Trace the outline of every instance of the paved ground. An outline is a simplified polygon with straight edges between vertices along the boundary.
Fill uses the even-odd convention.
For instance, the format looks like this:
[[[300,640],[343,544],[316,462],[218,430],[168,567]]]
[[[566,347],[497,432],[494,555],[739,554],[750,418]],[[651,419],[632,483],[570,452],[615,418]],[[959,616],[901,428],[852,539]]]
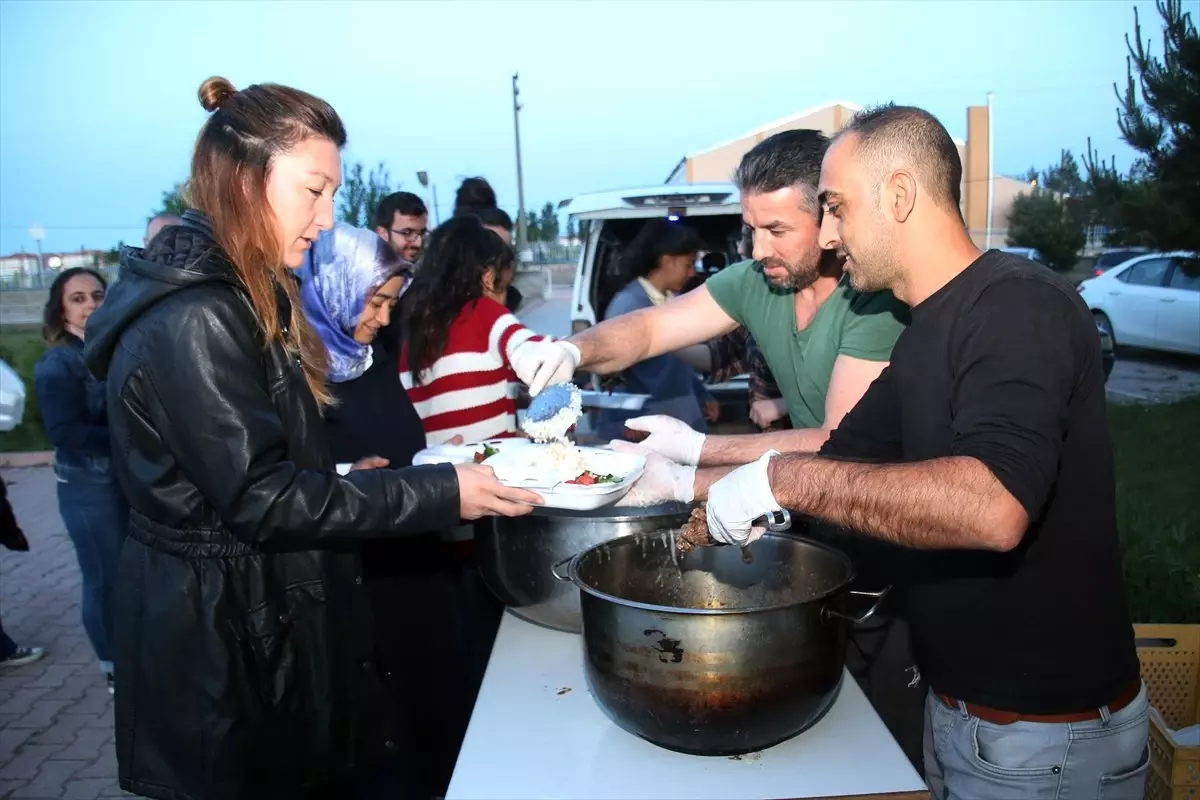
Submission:
[[[1130,349],[1123,349],[1119,352],[1107,386],[1110,401],[1122,403],[1155,403],[1172,402],[1190,394],[1200,393],[1200,358]]]
[[[0,549],[0,613],[5,629],[19,644],[45,646],[47,657],[26,667],[0,669],[0,798],[35,798],[39,800],[130,796],[117,789],[112,703],[80,622],[80,577],[74,551],[58,515],[53,472],[44,468],[1,470],[0,475],[9,485],[9,496],[19,522],[31,543],[31,552],[23,554]]]

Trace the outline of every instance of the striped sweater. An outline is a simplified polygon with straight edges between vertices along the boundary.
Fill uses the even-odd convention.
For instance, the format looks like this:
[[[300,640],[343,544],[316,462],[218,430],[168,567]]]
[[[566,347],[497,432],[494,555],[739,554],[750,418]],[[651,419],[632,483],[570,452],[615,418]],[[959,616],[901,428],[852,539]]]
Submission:
[[[481,298],[465,306],[449,328],[445,349],[433,365],[422,373],[420,385],[414,385],[407,346],[402,348],[399,365],[400,379],[421,419],[430,445],[444,443],[456,435],[462,435],[467,442],[517,435],[516,406],[519,384],[511,365],[514,353],[526,343],[548,339],[530,331],[502,305],[488,298]]]

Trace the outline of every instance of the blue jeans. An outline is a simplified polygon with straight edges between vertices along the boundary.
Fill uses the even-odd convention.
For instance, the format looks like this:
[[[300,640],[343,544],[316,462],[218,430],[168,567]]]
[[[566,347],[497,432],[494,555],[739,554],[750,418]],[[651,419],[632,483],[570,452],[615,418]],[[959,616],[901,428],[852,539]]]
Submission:
[[[924,741],[925,778],[935,800],[1142,800],[1149,764],[1148,739],[1148,701],[1144,684],[1135,700],[1113,714],[1103,707],[1100,719],[1071,723],[1046,723],[1019,721],[1004,726],[982,720],[961,709],[950,708],[930,691],[926,698]]]
[[[59,510],[76,551],[82,578],[82,622],[103,671],[112,673],[113,616],[113,598],[121,547],[125,540],[128,524],[128,509],[117,482],[86,474],[77,474],[68,470],[65,480],[61,471],[57,486]]]

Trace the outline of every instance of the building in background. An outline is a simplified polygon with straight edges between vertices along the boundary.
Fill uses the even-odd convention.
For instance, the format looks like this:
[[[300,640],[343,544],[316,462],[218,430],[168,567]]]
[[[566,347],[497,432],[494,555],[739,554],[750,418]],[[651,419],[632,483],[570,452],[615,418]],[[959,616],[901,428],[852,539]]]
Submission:
[[[785,130],[812,129],[831,135],[839,131],[862,107],[852,102],[836,101],[805,110],[704,150],[685,155],[666,179],[667,184],[718,182],[729,182],[743,155],[764,138]],[[984,247],[987,241],[988,173],[988,142],[990,123],[987,106],[974,106],[967,109],[967,140],[954,138],[963,164],[962,213],[972,237],[978,246]],[[1006,245],[1009,212],[1016,195],[1031,191],[1031,185],[1024,181],[997,175],[993,179],[991,247]]]
[[[0,288],[9,289],[27,289],[48,286],[58,272],[67,269],[78,267],[101,269],[106,252],[99,250],[89,250],[81,248],[81,251],[62,253],[46,253],[41,255],[41,269],[39,265],[39,255],[21,252],[0,257]]]

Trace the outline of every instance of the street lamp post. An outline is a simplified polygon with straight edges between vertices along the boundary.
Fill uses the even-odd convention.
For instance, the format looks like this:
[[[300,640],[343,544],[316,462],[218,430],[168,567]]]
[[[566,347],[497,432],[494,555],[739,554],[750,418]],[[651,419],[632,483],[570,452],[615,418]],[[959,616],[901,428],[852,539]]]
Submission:
[[[427,171],[417,171],[418,180],[422,187],[427,188],[430,192],[430,204],[435,227],[441,224],[437,204],[436,185],[431,182]]]
[[[45,236],[44,228],[35,225],[29,229],[28,233],[35,242],[37,251],[37,273],[39,288],[43,282],[44,267],[42,251],[42,242]]]
[[[512,80],[515,143],[518,198],[518,214],[516,235],[518,263],[520,263],[527,244],[526,216],[524,202],[521,151],[519,128],[519,112],[522,107],[519,102],[518,74],[514,73]]]

